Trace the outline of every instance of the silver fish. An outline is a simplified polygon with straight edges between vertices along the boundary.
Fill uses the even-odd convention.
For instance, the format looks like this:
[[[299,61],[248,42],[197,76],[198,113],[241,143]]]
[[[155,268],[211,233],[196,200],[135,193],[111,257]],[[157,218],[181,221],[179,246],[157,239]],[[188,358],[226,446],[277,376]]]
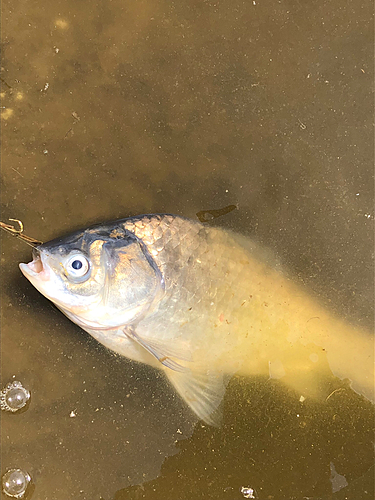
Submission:
[[[211,227],[175,215],[142,215],[88,228],[38,246],[29,264],[20,264],[21,271],[39,291],[49,299],[69,318],[109,349],[136,361],[146,363],[163,371],[178,393],[200,418],[215,425],[217,412],[229,377],[237,372],[245,375],[264,374],[283,379],[298,391],[314,393],[318,391],[318,384],[314,382],[314,364],[341,377],[350,377],[354,387],[373,399],[373,379],[374,357],[371,336],[334,317],[290,280],[270,254],[250,240],[225,230]]]

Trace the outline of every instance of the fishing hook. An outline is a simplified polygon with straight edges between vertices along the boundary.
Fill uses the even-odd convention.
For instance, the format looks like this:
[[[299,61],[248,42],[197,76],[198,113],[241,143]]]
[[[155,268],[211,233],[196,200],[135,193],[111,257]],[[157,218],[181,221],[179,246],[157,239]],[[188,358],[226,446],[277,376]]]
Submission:
[[[23,222],[17,219],[10,218],[9,221],[12,221],[18,223],[20,229],[16,229],[14,226],[0,221],[0,228],[3,229],[14,236],[15,236],[29,245],[33,247],[39,246],[40,245],[44,243],[40,241],[23,234],[24,227]]]

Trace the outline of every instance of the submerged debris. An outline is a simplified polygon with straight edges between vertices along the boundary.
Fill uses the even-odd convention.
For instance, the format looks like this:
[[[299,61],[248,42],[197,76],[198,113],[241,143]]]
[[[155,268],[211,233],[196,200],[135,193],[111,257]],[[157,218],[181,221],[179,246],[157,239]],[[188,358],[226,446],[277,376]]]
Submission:
[[[207,210],[199,211],[196,215],[198,218],[200,222],[204,223],[219,217],[225,215],[238,208],[236,205],[229,205],[225,207],[220,209],[212,210]]]

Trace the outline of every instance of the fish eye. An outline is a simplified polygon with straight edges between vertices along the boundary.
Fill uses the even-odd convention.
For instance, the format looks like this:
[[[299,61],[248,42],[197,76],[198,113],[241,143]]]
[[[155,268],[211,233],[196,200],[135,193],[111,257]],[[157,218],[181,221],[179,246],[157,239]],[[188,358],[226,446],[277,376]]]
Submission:
[[[81,269],[83,265],[81,261],[81,260],[76,259],[78,260],[74,260],[71,265],[73,269],[77,270]]]
[[[88,273],[90,266],[88,259],[83,255],[78,254],[74,254],[68,259],[65,265],[65,269],[70,278],[82,278]]]

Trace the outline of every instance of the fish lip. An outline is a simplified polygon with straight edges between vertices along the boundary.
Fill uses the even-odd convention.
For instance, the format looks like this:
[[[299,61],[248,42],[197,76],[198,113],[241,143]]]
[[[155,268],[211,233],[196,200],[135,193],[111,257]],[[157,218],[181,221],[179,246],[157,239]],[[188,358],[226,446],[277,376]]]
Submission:
[[[43,252],[42,252],[34,248],[33,253],[33,260],[26,264],[21,262],[19,265],[21,272],[29,279],[35,279],[39,280],[46,281],[50,278],[50,274],[48,266],[46,263],[46,257]]]

